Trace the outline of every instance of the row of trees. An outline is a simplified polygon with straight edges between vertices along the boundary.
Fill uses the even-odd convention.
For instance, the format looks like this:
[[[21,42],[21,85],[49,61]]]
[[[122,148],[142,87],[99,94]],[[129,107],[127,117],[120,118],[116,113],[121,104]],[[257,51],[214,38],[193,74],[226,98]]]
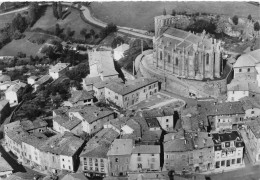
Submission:
[[[62,10],[62,6],[61,2],[53,2],[52,6],[53,10],[53,14],[55,18],[60,19],[62,18],[63,14]]]

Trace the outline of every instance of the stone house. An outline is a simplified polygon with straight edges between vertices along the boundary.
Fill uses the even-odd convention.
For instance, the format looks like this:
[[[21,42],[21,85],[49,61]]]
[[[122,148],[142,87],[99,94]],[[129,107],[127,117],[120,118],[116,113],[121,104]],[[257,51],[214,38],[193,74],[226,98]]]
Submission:
[[[27,83],[31,85],[34,85],[38,79],[38,77],[36,76],[31,76],[27,78]]]
[[[107,154],[108,158],[109,170],[109,175],[112,176],[126,176],[129,171],[129,168],[132,150],[134,146],[134,143],[132,139],[115,139],[110,148]]]
[[[29,133],[39,132],[43,132],[47,130],[48,123],[45,121],[41,119],[37,119],[33,121],[27,120],[21,121],[21,125],[24,130],[25,131]]]
[[[11,85],[5,92],[5,99],[8,100],[11,107],[18,105],[21,100],[23,87],[18,84],[14,84],[16,85]]]
[[[147,99],[159,91],[159,84],[158,80],[146,78],[139,78],[141,79],[131,80],[133,81],[128,81],[124,84],[120,83],[113,83],[106,85],[105,90],[105,98],[107,102],[112,102],[116,104],[118,106],[122,108],[127,108],[140,102]]]
[[[142,145],[138,146],[135,146],[132,151],[129,168],[130,171],[159,171],[161,170],[160,163],[160,146],[158,145]]]
[[[71,96],[71,98],[69,98],[67,103],[70,107],[75,106],[94,105],[93,104],[94,96],[90,93],[85,90],[78,91],[76,90],[77,91],[72,91]]]

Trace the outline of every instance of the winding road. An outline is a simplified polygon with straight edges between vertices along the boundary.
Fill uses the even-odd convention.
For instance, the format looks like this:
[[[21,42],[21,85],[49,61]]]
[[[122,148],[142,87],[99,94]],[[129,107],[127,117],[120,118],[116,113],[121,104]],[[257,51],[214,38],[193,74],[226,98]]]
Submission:
[[[71,3],[66,2],[62,2],[62,5],[75,7],[75,8],[79,9],[83,14],[85,19],[91,23],[95,25],[103,28],[107,26],[107,23],[103,22],[102,21],[97,19],[93,16],[92,15],[88,7],[87,7],[83,5],[82,4],[81,8],[76,7],[77,6],[76,4],[74,5]],[[131,35],[142,38],[150,39],[154,39],[152,38],[154,37],[144,34],[148,32],[144,30],[143,30],[126,27],[117,26],[119,32]],[[25,7],[18,9],[4,13],[0,14],[0,16],[13,13],[18,12],[24,11],[28,9],[28,7]],[[38,4],[41,5],[52,5],[52,3],[45,3],[43,4]]]

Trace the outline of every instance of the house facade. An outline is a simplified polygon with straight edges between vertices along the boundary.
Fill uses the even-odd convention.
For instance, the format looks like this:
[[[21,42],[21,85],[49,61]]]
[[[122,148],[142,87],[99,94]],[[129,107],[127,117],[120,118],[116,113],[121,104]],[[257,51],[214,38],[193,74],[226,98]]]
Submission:
[[[142,101],[147,99],[154,94],[158,92],[159,88],[159,84],[158,80],[145,78],[139,78],[141,79],[129,81],[124,84],[120,83],[114,83],[108,84],[105,88],[105,98],[107,102],[112,102],[118,106],[122,108],[126,108],[130,106],[134,105]]]
[[[214,154],[215,169],[216,171],[220,171],[242,167],[244,166],[243,154],[244,148],[243,142],[240,136],[237,131],[230,131],[228,132],[224,132],[213,134],[212,133],[212,137],[214,144],[214,150],[215,156]]]
[[[142,145],[138,146],[135,146],[132,151],[129,168],[130,171],[138,172],[147,171],[159,171],[161,170],[160,163],[160,146],[158,145]]]
[[[52,66],[49,70],[49,74],[54,80],[59,78],[61,75],[65,74],[65,73],[69,68],[68,69],[69,63],[58,63],[54,66]]]
[[[18,105],[19,101],[20,102],[22,94],[22,91],[23,87],[17,84],[13,85],[11,85],[5,92],[5,99],[8,100],[11,107],[14,106]]]

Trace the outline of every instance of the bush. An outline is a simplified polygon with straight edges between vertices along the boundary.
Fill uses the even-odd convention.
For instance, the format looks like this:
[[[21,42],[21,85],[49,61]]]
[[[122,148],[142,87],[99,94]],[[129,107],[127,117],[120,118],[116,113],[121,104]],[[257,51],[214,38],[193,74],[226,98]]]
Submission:
[[[232,20],[235,26],[236,25],[238,24],[238,16],[234,15],[236,16],[233,16]]]
[[[21,58],[25,58],[26,56],[26,54],[22,52],[18,52],[17,55],[17,57]]]
[[[21,31],[18,30],[17,29],[13,35],[13,39],[17,40],[25,37],[25,35],[19,32]]]

